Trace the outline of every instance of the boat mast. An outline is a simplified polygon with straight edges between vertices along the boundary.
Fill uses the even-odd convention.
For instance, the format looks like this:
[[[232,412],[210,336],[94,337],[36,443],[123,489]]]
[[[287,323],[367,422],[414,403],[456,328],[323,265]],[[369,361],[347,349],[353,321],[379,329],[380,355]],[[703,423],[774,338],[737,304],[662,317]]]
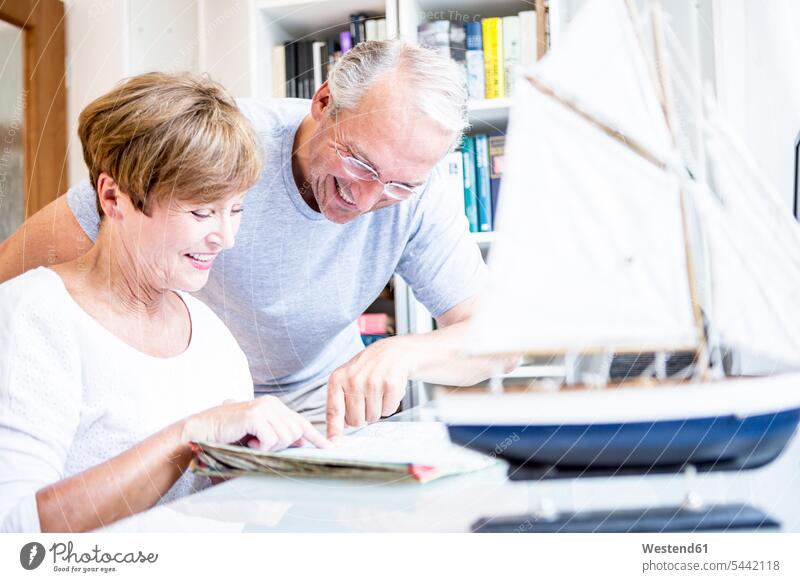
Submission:
[[[694,256],[689,238],[689,226],[686,190],[682,187],[680,191],[680,203],[688,281],[693,315],[698,338],[697,367],[701,380],[710,381],[708,340],[703,319],[698,288]],[[674,101],[671,85],[667,72],[661,3],[657,0],[651,2],[651,19],[656,69],[655,71],[656,87],[664,117],[669,131],[673,146],[677,151],[677,134],[675,126]],[[633,27],[641,45],[642,40],[638,33],[636,13],[632,0],[626,0],[626,4]],[[644,57],[646,52],[642,46]]]

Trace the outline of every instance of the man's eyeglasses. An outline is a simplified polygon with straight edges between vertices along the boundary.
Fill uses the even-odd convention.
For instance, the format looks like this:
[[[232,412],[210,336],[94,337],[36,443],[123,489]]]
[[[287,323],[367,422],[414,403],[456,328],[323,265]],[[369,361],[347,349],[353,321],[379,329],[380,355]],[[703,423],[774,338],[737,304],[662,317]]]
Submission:
[[[360,181],[375,181],[379,183],[383,186],[383,194],[389,198],[399,201],[407,200],[420,194],[424,186],[419,186],[414,188],[395,182],[382,182],[377,171],[369,165],[349,155],[346,155],[341,152],[337,141],[336,132],[338,125],[338,114],[335,119],[334,136],[334,148],[347,174],[354,179]]]

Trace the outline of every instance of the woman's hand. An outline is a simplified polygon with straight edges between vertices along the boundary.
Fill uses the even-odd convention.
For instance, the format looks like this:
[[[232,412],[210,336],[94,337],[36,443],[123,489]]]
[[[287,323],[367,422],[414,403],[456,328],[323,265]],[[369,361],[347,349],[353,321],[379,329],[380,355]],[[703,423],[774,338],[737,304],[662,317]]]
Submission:
[[[290,409],[274,396],[262,396],[250,401],[240,402],[227,401],[220,406],[212,408],[188,418],[184,423],[183,434],[184,442],[199,441],[222,443],[233,443],[242,442],[252,448],[274,451],[301,444],[304,440],[320,448],[331,447],[331,443],[314,428],[309,421]]]

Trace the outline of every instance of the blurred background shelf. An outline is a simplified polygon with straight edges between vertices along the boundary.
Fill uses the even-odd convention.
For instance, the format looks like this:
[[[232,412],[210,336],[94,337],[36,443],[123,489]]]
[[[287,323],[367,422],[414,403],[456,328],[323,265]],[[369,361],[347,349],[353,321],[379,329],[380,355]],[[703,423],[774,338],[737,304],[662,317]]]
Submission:
[[[511,103],[511,97],[504,97],[504,98],[473,100],[468,103],[468,112],[472,131],[478,131],[487,133],[497,131],[504,131],[506,126]]]

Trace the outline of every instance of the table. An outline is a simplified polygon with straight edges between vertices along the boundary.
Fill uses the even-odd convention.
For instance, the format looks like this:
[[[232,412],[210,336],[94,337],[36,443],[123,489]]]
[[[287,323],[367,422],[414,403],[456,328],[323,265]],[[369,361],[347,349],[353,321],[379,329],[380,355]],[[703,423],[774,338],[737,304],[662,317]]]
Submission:
[[[506,466],[499,464],[475,473],[444,478],[427,484],[408,482],[357,481],[315,478],[291,478],[266,475],[239,477],[166,505],[160,505],[140,514],[120,521],[98,531],[118,532],[466,532],[478,517],[534,512],[543,503],[553,503],[559,511],[573,511],[680,504],[688,490],[684,475],[623,476],[522,482],[511,482],[506,477]],[[723,503],[748,502],[764,510],[781,522],[783,531],[800,531],[800,439],[796,435],[778,459],[765,467],[739,473],[706,473],[695,476],[693,489],[707,502]],[[427,405],[393,416],[393,420],[435,420],[435,411]]]

